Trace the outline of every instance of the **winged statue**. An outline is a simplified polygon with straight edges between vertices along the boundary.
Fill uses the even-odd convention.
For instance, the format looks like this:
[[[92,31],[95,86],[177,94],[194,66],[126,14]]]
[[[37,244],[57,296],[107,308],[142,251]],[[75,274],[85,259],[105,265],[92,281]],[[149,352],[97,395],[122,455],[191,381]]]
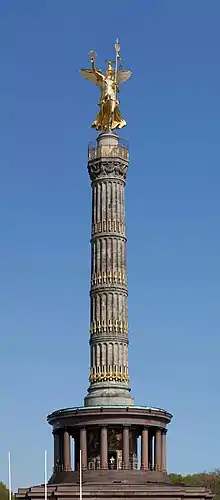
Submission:
[[[116,129],[120,129],[127,125],[120,112],[119,106],[120,102],[118,98],[119,90],[119,86],[131,77],[131,70],[126,70],[118,69],[118,63],[120,59],[119,51],[121,50],[117,39],[115,46],[116,56],[116,61],[108,61],[107,68],[105,73],[95,67],[96,54],[93,50],[89,53],[91,64],[91,68],[87,69],[81,69],[80,71],[83,77],[98,86],[100,90],[100,95],[98,103],[100,109],[95,119],[92,124],[92,128],[95,128],[100,131],[112,131]]]

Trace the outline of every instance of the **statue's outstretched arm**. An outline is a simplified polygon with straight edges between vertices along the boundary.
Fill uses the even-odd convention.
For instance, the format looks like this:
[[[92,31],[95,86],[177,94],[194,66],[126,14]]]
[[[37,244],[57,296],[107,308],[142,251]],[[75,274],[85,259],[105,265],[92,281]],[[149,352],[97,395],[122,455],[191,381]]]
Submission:
[[[92,66],[92,70],[95,75],[98,82],[104,81],[103,80],[104,76],[101,71],[96,69],[95,67],[95,63],[93,59],[91,62]]]

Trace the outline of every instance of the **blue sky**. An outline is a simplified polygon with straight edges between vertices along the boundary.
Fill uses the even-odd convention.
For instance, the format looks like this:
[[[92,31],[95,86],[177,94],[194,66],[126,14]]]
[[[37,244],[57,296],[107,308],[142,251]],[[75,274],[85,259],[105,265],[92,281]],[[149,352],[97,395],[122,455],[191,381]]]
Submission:
[[[0,479],[7,482],[7,452],[12,454],[13,488],[43,481],[44,449],[48,449],[50,470],[52,466],[52,436],[45,415],[60,407],[81,405],[88,385],[89,302],[88,298],[90,267],[90,187],[87,172],[87,143],[97,135],[89,127],[97,111],[98,90],[81,78],[78,69],[88,65],[88,50],[95,49],[98,55],[97,65],[103,67],[107,58],[112,58],[115,39],[119,36],[124,67],[132,68],[133,77],[121,90],[121,110],[128,123],[121,136],[130,142],[131,162],[126,192],[128,255],[130,340],[130,375],[136,403],[162,407],[175,414],[168,433],[168,470],[182,473],[209,470],[219,466],[219,425],[220,279],[220,208],[219,197],[220,175],[219,123],[220,111],[219,27],[220,1],[126,0],[111,3],[65,0],[29,1],[8,0],[0,3],[0,54],[1,68],[0,91],[0,220],[1,234],[0,257],[0,324],[1,346],[0,378],[1,396],[0,429]]]

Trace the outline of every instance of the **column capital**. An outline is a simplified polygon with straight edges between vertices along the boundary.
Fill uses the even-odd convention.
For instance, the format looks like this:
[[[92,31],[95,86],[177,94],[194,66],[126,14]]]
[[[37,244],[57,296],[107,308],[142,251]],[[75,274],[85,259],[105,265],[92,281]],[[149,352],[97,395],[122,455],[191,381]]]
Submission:
[[[61,435],[61,429],[53,429],[52,433],[53,435],[54,436]]]
[[[158,434],[160,434],[161,436],[162,432],[162,428],[160,427],[155,427],[155,435]]]
[[[167,434],[167,430],[169,429],[163,428],[162,427],[161,431],[163,435],[166,434]]]

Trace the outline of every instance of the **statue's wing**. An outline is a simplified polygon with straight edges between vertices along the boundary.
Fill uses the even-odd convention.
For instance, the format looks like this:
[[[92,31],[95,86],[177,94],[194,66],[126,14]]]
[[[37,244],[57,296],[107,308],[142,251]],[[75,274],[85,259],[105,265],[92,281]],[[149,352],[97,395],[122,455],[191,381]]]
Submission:
[[[131,76],[132,72],[129,70],[119,70],[117,73],[117,84],[119,85],[123,83],[128,80]]]
[[[98,86],[99,86],[100,82],[100,81],[102,78],[102,74],[100,70],[96,70],[95,69],[96,73],[91,69],[81,69],[80,72],[82,76],[86,79],[90,81]]]

